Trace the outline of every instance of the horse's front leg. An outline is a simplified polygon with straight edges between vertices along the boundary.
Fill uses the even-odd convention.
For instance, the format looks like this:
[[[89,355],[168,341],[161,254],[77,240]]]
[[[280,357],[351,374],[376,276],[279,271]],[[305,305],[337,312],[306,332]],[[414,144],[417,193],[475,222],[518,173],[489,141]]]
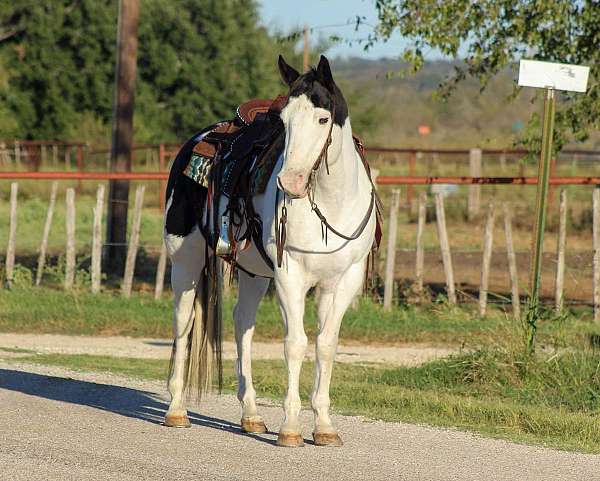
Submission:
[[[344,314],[361,287],[364,280],[364,273],[365,261],[353,265],[343,274],[339,280],[321,284],[321,294],[318,305],[319,331],[316,341],[315,383],[311,399],[311,403],[315,418],[315,426],[313,437],[316,445],[327,446],[339,446],[343,444],[333,424],[329,414],[330,402],[329,391],[334,359],[336,354],[340,326]]]
[[[280,429],[277,444],[281,446],[292,447],[303,446],[304,442],[302,437],[299,416],[301,408],[301,401],[299,391],[299,380],[302,362],[304,358],[307,345],[307,337],[304,330],[303,320],[305,304],[305,297],[309,286],[300,267],[294,261],[288,257],[284,269],[279,269],[276,274],[275,281],[281,311],[285,327],[284,351],[288,374],[288,385],[287,392],[284,402],[284,421]]]
[[[236,367],[238,382],[238,392],[237,396],[242,408],[241,428],[243,432],[254,433],[265,433],[267,430],[263,420],[258,414],[256,404],[256,392],[253,386],[251,364],[251,355],[252,339],[255,329],[257,308],[269,285],[269,279],[258,277],[252,278],[240,270],[238,274],[239,278],[239,290],[238,301],[234,309],[233,315],[235,323],[235,336],[238,356]]]

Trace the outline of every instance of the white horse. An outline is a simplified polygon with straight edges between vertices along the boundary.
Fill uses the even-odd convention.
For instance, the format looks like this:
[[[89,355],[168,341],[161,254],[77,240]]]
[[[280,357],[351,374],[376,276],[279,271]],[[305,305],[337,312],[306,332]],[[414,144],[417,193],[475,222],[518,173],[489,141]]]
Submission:
[[[265,433],[267,429],[257,409],[251,369],[251,350],[258,305],[273,278],[285,328],[284,348],[288,374],[288,386],[284,404],[284,419],[280,429],[277,443],[282,446],[303,446],[303,438],[299,418],[301,403],[299,392],[299,376],[307,345],[304,323],[305,297],[312,286],[319,287],[318,310],[319,331],[316,341],[316,362],[314,387],[311,398],[314,421],[314,444],[340,446],[342,442],[331,420],[329,390],[341,322],[345,312],[363,284],[368,256],[373,245],[376,228],[376,216],[374,188],[355,146],[346,101],[333,79],[328,61],[322,55],[318,67],[301,75],[280,56],[279,67],[282,78],[289,87],[289,101],[280,114],[285,128],[285,148],[271,177],[265,193],[253,198],[254,208],[262,220],[264,249],[275,267],[270,269],[255,246],[238,253],[237,263],[247,272],[239,271],[239,297],[233,313],[237,348],[238,397],[242,412],[241,428],[245,432]],[[177,427],[189,426],[184,393],[190,382],[190,369],[210,370],[210,339],[193,339],[203,311],[210,307],[198,294],[202,287],[206,242],[198,227],[193,211],[193,188],[181,181],[180,167],[173,165],[169,183],[165,230],[165,240],[172,263],[172,285],[174,293],[174,351],[168,387],[172,399],[165,417],[165,425]],[[286,239],[278,260],[278,236],[282,219],[286,219]],[[322,236],[324,225],[328,225],[326,236]],[[216,327],[204,325],[205,332]]]

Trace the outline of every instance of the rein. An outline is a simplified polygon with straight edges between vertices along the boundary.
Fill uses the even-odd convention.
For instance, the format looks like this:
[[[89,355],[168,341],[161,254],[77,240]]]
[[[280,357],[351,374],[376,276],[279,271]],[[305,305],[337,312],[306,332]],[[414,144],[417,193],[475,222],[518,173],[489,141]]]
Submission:
[[[321,222],[322,237],[327,246],[327,233],[329,230],[339,237],[348,241],[352,241],[358,239],[364,231],[371,217],[374,208],[377,203],[377,197],[373,183],[368,171],[367,174],[372,187],[370,204],[367,212],[359,225],[355,234],[349,236],[340,232],[331,225],[319,208],[314,198],[314,190],[315,176],[320,167],[323,162],[325,163],[327,175],[330,174],[328,162],[328,149],[332,142],[332,133],[334,120],[335,106],[334,106],[328,136],[319,155],[316,160],[312,168],[308,181],[308,190],[307,195],[312,210]],[[277,187],[275,202],[275,229],[277,261],[277,266],[281,268],[284,248],[287,236],[286,228],[287,220],[287,209],[285,205],[285,191]],[[278,206],[280,189],[283,191],[284,199],[284,204],[281,210],[281,217],[279,217]],[[360,150],[359,153],[362,157]]]

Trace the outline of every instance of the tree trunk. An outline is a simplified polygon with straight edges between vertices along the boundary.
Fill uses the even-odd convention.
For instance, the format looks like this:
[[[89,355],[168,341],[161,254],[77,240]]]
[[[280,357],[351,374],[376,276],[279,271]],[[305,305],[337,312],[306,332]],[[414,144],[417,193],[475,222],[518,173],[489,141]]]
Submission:
[[[139,0],[119,0],[119,16],[117,46],[117,65],[116,70],[111,161],[110,170],[114,172],[127,172],[131,170],[131,157],[133,138],[133,123],[137,46],[137,34],[139,11]],[[112,180],[109,187],[106,245],[107,251],[105,256],[106,262],[106,271],[113,273],[122,272],[126,251],[126,243],[129,185],[129,181]]]

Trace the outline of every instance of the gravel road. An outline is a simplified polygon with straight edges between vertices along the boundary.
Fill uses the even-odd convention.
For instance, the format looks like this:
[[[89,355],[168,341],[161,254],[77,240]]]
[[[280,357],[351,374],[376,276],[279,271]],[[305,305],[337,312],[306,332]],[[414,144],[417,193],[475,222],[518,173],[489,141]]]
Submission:
[[[170,357],[172,340],[167,339],[136,338],[119,336],[104,337],[96,336],[77,336],[46,334],[30,334],[0,333],[0,347],[28,349],[44,353],[86,354],[158,359]],[[455,353],[456,349],[419,345],[387,346],[367,345],[339,345],[336,361],[353,363],[360,362],[383,363],[395,365],[416,365]],[[283,342],[254,342],[252,351],[254,359],[283,359]],[[225,341],[224,346],[224,358],[229,359],[236,359],[236,350],[234,342]],[[307,348],[307,358],[314,358],[314,346]]]
[[[0,480],[168,480],[306,480],[458,480],[462,481],[529,480],[600,480],[600,456],[576,454],[482,438],[468,433],[400,423],[373,422],[359,417],[334,416],[346,444],[340,448],[322,448],[312,445],[308,439],[305,448],[290,449],[275,447],[276,432],[261,435],[243,435],[238,431],[239,409],[234,396],[210,396],[189,412],[193,425],[191,429],[168,429],[159,424],[166,408],[164,384],[154,382],[145,382],[103,374],[88,374],[56,368],[0,362]],[[261,411],[269,427],[275,432],[281,420],[281,408],[269,403],[262,403]],[[311,427],[311,413],[303,412],[304,436],[309,439]]]

